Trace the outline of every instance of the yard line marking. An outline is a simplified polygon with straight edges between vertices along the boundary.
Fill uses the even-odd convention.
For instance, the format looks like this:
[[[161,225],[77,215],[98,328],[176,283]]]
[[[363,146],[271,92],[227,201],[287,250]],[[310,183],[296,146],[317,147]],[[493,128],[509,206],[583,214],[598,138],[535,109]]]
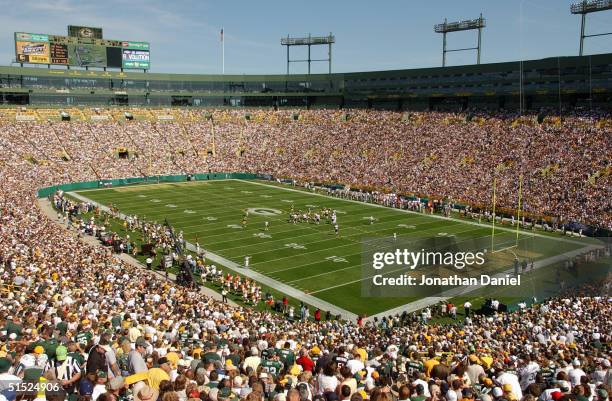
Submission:
[[[342,283],[322,289],[310,292],[313,294],[326,291],[328,290],[337,288],[367,280],[381,273],[377,273],[375,274],[370,276],[364,277],[359,278],[361,279],[353,280],[348,282]],[[387,274],[405,270],[406,268],[407,267],[403,266],[401,268],[390,270],[385,271],[385,274]],[[472,240],[474,240],[470,238],[464,241],[460,241],[457,243],[459,243]],[[474,239],[485,238],[488,236],[482,236]]]
[[[456,221],[465,224],[474,225],[488,228],[491,229],[490,225],[449,217],[439,216],[441,215],[430,214],[429,217],[447,221]],[[312,196],[322,197],[330,199],[335,199],[346,202],[355,203],[381,208],[388,208],[387,206],[371,203],[367,203],[349,199],[337,198],[322,194],[316,193],[308,193]],[[558,241],[572,243],[578,245],[586,245],[584,243],[556,237],[543,235],[538,233],[528,233],[522,232],[520,233],[526,236],[533,236],[542,238],[551,239]],[[305,193],[297,189],[279,187],[259,182],[251,182],[241,179],[234,179],[237,181],[273,188],[277,188],[282,190],[296,192]],[[417,212],[411,210],[403,209],[389,208],[400,212],[419,215],[423,215],[423,213]],[[497,230],[516,233],[516,230],[503,227],[496,227]]]
[[[307,236],[312,236],[316,235],[318,239],[321,235],[326,233],[322,231],[320,234],[310,232],[306,234],[294,236],[291,236],[291,239],[294,239]],[[238,246],[218,249],[216,250],[221,253],[224,251],[235,249],[244,248],[244,243]],[[238,241],[235,239],[215,242],[207,242],[208,247],[223,243]],[[326,238],[321,240],[313,241],[305,243],[304,245],[310,245],[330,241],[330,238]],[[359,233],[348,235],[344,235],[340,238],[350,238],[364,235],[361,231]],[[372,236],[379,236],[382,231],[391,230],[391,227],[380,230],[371,233]],[[273,232],[277,237],[283,234],[292,232],[294,230],[285,230],[280,232],[276,231]],[[282,238],[275,240],[265,242],[266,246],[276,242],[285,241],[287,238]],[[437,222],[426,223],[418,224],[417,226],[427,227],[430,224],[440,224]],[[279,249],[281,248],[273,248],[254,253],[256,254],[268,252]],[[263,244],[250,244],[245,246],[265,245]],[[344,230],[349,230],[354,229],[354,227],[349,227]],[[208,238],[212,236],[219,236],[217,235],[209,235]],[[390,233],[388,237],[392,237]],[[405,234],[402,238],[406,238]],[[248,254],[253,256],[253,253]]]
[[[285,257],[254,263],[254,265],[269,264],[269,262],[277,261],[291,257],[313,254],[318,252],[327,251],[344,247],[355,244],[346,244],[328,248],[322,249],[318,251],[314,251],[305,253],[298,255],[292,255]],[[316,261],[318,262],[309,263],[288,268],[276,270],[270,273],[277,273],[296,269],[308,265],[320,263],[322,261]],[[459,231],[456,233],[464,233],[479,230],[471,228],[463,231]],[[343,256],[350,256],[359,255],[362,253],[361,251],[357,253],[353,253]],[[439,228],[435,227],[431,230],[436,230]],[[475,238],[483,238],[488,236],[484,236]],[[424,230],[423,232],[428,231]]]
[[[299,281],[307,279],[313,277],[321,276],[334,273],[334,272],[342,270],[346,270],[357,266],[361,266],[361,262],[360,264],[355,264],[346,268],[340,269],[331,270],[327,272],[322,273],[315,276],[308,276],[300,279],[294,280],[291,281]],[[472,240],[484,238],[488,237],[488,235],[478,237],[474,238],[468,238],[463,241],[459,241],[458,243]],[[345,255],[345,257],[349,257],[362,254],[361,253],[362,252],[356,253]],[[354,282],[349,282],[345,284],[343,285],[347,285],[352,283]],[[474,229],[464,232],[474,231],[476,230]],[[297,268],[304,266],[304,265],[300,266],[294,267]],[[290,268],[293,269],[295,268]]]

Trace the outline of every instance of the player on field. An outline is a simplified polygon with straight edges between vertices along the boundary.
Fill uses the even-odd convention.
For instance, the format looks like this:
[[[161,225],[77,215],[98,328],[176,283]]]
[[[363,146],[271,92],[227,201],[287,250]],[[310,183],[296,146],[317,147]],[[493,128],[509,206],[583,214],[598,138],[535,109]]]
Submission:
[[[370,216],[369,219],[370,225],[372,225],[374,223],[375,219],[373,216]]]
[[[336,224],[334,225],[335,235],[338,236],[339,234],[339,228],[338,224]]]
[[[268,231],[269,227],[269,223],[270,222],[266,221],[264,223],[264,230],[267,231]]]
[[[245,256],[244,259],[244,265],[245,269],[248,269],[249,267],[250,256]]]

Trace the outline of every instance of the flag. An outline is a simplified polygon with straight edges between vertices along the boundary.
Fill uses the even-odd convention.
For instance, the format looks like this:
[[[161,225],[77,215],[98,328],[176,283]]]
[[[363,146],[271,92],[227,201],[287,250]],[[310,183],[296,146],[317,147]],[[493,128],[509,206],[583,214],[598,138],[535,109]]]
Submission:
[[[223,27],[220,32],[220,37],[222,43],[224,39],[224,32]]]

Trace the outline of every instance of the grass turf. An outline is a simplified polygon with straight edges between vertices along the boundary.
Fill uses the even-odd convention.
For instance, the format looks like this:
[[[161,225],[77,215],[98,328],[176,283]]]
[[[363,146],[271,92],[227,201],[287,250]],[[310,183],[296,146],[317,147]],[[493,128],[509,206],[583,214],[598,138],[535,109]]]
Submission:
[[[131,215],[135,214],[144,220],[162,222],[166,219],[178,230],[183,230],[186,240],[193,243],[198,242],[203,247],[242,266],[245,256],[250,256],[250,268],[354,313],[372,315],[415,300],[409,297],[393,298],[364,298],[361,293],[362,277],[362,238],[392,236],[395,232],[401,239],[416,236],[437,236],[454,235],[458,240],[483,237],[491,234],[491,228],[458,221],[435,218],[424,214],[408,213],[396,209],[377,207],[372,205],[312,194],[306,191],[288,190],[285,186],[235,180],[221,180],[204,182],[145,185],[108,189],[80,191],[78,193],[103,205],[113,204],[123,213]],[[292,205],[297,209],[328,207],[337,210],[341,236],[336,237],[332,226],[324,220],[318,225],[307,223],[288,223],[288,212]],[[544,258],[558,251],[576,249],[576,245],[557,242],[552,238],[543,247],[539,256]],[[495,238],[500,247],[505,243],[512,243],[515,234],[504,231],[497,231]],[[246,227],[240,225],[245,209],[251,209]],[[255,209],[266,209],[270,215],[259,215]],[[264,221],[270,221],[270,230],[264,232]],[[375,217],[375,224],[370,224],[369,216]]]

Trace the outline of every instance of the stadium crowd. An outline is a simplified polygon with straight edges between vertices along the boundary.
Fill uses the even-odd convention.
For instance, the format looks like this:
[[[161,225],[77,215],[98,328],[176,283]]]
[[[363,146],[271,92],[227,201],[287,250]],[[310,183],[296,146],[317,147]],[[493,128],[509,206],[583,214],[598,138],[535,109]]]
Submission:
[[[48,184],[88,179],[214,171],[232,172],[242,171],[268,174],[311,182],[339,183],[359,188],[448,199],[486,208],[491,208],[493,179],[496,178],[497,204],[499,208],[517,209],[519,176],[523,176],[523,206],[525,214],[536,217],[549,216],[560,222],[576,222],[611,227],[609,187],[611,178],[608,151],[612,148],[609,126],[594,123],[605,114],[565,118],[561,124],[513,123],[512,115],[490,116],[467,123],[458,115],[443,113],[414,113],[407,119],[397,112],[351,110],[345,113],[335,110],[301,111],[299,120],[294,120],[292,111],[257,111],[246,121],[244,111],[216,111],[210,121],[163,122],[135,121],[128,123],[109,122],[67,123],[8,123],[3,125],[5,146],[21,158],[50,161],[48,166],[39,169],[55,172]],[[119,147],[131,151],[130,158],[116,158]]]
[[[0,399],[15,400],[19,383],[45,383],[46,389],[25,397],[38,400],[229,401],[332,401],[337,400],[408,401],[520,401],[607,401],[612,382],[610,344],[612,340],[612,304],[607,296],[593,296],[610,285],[603,282],[512,313],[467,317],[462,325],[426,325],[406,315],[366,323],[304,320],[290,321],[283,316],[214,301],[195,289],[182,287],[122,261],[107,248],[87,245],[69,231],[48,219],[35,203],[35,189],[53,184],[144,175],[214,171],[254,171],[305,180],[327,181],[448,197],[486,205],[493,172],[497,166],[500,203],[510,206],[516,203],[516,176],[522,171],[526,178],[527,211],[610,226],[609,175],[589,183],[588,176],[609,166],[610,132],[578,118],[569,119],[560,127],[541,125],[510,126],[505,120],[493,118],[481,124],[443,123],[447,115],[421,114],[416,121],[403,121],[399,113],[351,111],[348,121],[341,122],[337,111],[306,112],[295,122],[289,112],[258,112],[247,122],[236,112],[220,112],[213,122],[167,123],[9,123],[0,125],[0,277],[3,300],[0,304]],[[128,147],[137,157],[117,158],[115,148]],[[215,137],[214,155],[204,157]],[[548,174],[541,171],[553,165]]]

